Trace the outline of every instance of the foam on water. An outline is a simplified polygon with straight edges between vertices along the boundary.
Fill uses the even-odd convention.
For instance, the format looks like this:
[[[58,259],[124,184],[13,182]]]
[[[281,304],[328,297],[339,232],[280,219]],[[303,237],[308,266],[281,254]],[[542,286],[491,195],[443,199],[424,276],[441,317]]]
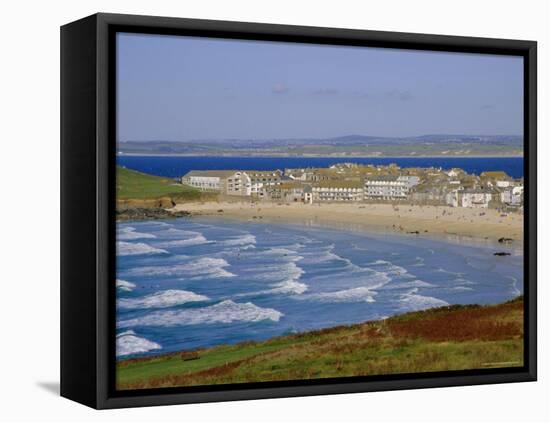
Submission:
[[[222,323],[245,322],[259,322],[269,320],[277,323],[284,314],[272,308],[261,308],[250,302],[244,303],[237,303],[230,300],[225,300],[214,305],[202,308],[187,309],[164,311],[153,312],[144,316],[126,320],[119,321],[117,326],[121,328],[140,326],[162,326],[164,327]]]
[[[153,350],[158,350],[162,348],[159,344],[137,336],[133,330],[129,330],[116,335],[116,353],[117,357],[127,356],[128,355],[147,352]]]
[[[381,266],[383,269],[382,271],[388,275],[395,275],[414,278],[415,276],[409,273],[404,267],[396,265],[394,263],[384,260],[377,260],[371,263],[367,263],[367,266],[375,266],[378,270]]]
[[[226,278],[235,276],[234,274],[224,269],[230,266],[228,262],[221,258],[215,258],[203,257],[186,263],[171,265],[138,267],[130,270],[128,273],[132,275],[147,276],[175,276],[198,277]]]
[[[260,255],[265,255],[270,256],[272,255],[285,257],[286,256],[292,256],[297,257],[298,252],[296,250],[301,248],[304,246],[301,244],[294,244],[292,245],[288,245],[277,247],[273,247],[262,251],[255,254]]]
[[[376,319],[409,311],[445,306],[449,304],[494,303],[508,300],[521,293],[523,280],[520,260],[495,260],[492,248],[456,244],[420,237],[394,236],[380,237],[351,232],[284,224],[235,222],[213,218],[206,225],[199,219],[172,219],[169,225],[158,221],[124,223],[119,226],[123,253],[117,262],[117,323],[121,330],[134,329],[138,335],[129,332],[123,346],[127,354],[146,355],[271,337],[286,333],[291,328],[299,332]],[[466,257],[475,263],[471,268],[465,265]]]
[[[165,308],[185,304],[191,302],[205,301],[210,299],[206,296],[197,294],[190,291],[180,290],[163,290],[143,297],[135,298],[122,298],[117,301],[117,307],[124,309],[137,309],[160,308]]]
[[[366,287],[357,287],[338,291],[318,293],[300,297],[295,297],[299,299],[307,299],[322,302],[336,303],[343,302],[367,302],[371,303],[375,302],[375,298],[376,293]]]
[[[415,288],[404,294],[402,294],[399,300],[400,304],[399,303],[400,308],[406,311],[415,311],[438,307],[448,306],[450,304],[445,301],[435,298],[436,297],[425,296],[418,294],[419,288]]]
[[[122,291],[130,292],[131,291],[136,287],[136,284],[120,279],[116,279],[116,288]]]
[[[201,233],[199,232],[192,231],[174,228],[171,224],[168,229],[164,229],[160,231],[157,233],[158,237],[173,239],[175,238],[178,239],[182,238],[184,239],[191,236],[195,236]]]
[[[166,250],[153,247],[145,243],[134,243],[121,241],[117,241],[117,256],[147,255],[154,254],[169,254]]]
[[[256,244],[256,237],[252,234],[248,233],[246,234],[237,236],[226,240],[218,241],[217,243],[218,245],[227,246],[238,246],[250,244]]]
[[[321,248],[317,251],[311,251],[307,253],[301,253],[304,257],[303,263],[309,265],[320,264],[335,261],[340,261],[347,264],[351,264],[350,260],[344,258],[338,255],[333,252],[336,245],[332,244],[327,247]]]
[[[432,288],[436,287],[436,285],[421,280],[417,280],[397,282],[392,282],[383,287],[388,290],[395,289],[419,288]]]
[[[268,281],[297,280],[304,274],[304,270],[296,264],[294,260],[290,260],[282,263],[278,263],[273,265],[251,266],[246,269],[246,272],[252,273],[254,279],[262,281]]]
[[[297,295],[302,294],[308,290],[308,285],[297,280],[293,279],[289,279],[281,282],[270,285],[272,288],[267,289],[258,291],[254,291],[249,293],[244,293],[235,295],[236,298],[242,297],[246,297],[262,295],[279,294],[286,295],[290,295],[294,294]]]
[[[518,279],[512,276],[507,276],[508,279],[512,281],[511,287],[511,291],[513,295],[517,296],[521,294],[521,292],[518,288],[517,285]]]
[[[126,226],[121,228],[117,229],[117,240],[127,240],[148,239],[152,239],[157,237],[154,234],[137,232],[135,227]]]
[[[195,232],[190,232],[190,237],[181,239],[177,239],[158,243],[154,244],[159,247],[166,248],[198,245],[205,244],[209,242],[201,233]]]

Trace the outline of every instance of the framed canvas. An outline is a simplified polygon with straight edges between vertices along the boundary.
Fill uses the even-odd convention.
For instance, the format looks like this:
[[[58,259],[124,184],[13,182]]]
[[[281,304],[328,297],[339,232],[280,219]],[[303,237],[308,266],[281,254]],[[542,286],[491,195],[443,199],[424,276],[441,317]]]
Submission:
[[[61,395],[95,408],[108,408],[528,381],[536,381],[536,42],[524,41],[107,14],[97,14],[61,27]]]

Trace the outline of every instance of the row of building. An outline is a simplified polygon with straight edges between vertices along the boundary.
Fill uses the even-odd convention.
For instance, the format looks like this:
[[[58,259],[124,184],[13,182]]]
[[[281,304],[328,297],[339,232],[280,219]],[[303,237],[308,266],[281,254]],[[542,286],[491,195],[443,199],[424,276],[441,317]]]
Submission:
[[[308,203],[321,202],[390,202],[407,201],[418,204],[449,205],[455,207],[477,207],[482,208],[503,206],[518,208],[523,206],[523,180],[515,180],[503,172],[484,172],[479,176],[468,174],[463,169],[452,169],[448,171],[438,168],[401,168],[396,165],[382,166],[366,166],[349,163],[343,163],[326,168],[315,168],[260,171],[251,170],[224,170],[190,171],[180,179],[182,183],[206,191],[211,191],[230,196],[250,197],[264,200]]]

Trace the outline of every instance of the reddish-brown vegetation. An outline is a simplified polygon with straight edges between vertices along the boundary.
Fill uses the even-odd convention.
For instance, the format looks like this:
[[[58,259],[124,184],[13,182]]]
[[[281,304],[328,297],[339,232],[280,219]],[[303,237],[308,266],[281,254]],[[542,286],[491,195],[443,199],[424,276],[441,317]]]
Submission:
[[[523,336],[523,325],[516,320],[506,322],[505,317],[514,312],[522,312],[523,303],[515,302],[505,304],[500,308],[490,307],[482,308],[466,307],[455,309],[451,309],[446,313],[442,313],[443,309],[430,312],[426,312],[426,318],[410,320],[404,319],[390,319],[387,323],[388,328],[395,337],[410,338],[420,338],[430,341],[462,341],[473,340],[494,341]]]

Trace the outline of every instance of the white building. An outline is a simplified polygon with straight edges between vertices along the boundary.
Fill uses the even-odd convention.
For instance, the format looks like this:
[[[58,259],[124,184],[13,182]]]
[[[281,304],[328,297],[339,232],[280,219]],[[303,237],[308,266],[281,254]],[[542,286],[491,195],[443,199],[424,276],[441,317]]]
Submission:
[[[501,188],[507,188],[512,186],[512,182],[508,180],[500,180],[496,181],[496,187]]]
[[[257,195],[262,196],[268,189],[281,183],[281,171],[251,171],[229,170],[210,170],[204,171],[194,170],[189,172],[180,179],[183,184],[189,185],[204,191],[217,191],[226,195],[245,196]]]
[[[349,202],[362,201],[364,196],[364,191],[363,184],[359,181],[333,180],[335,181],[321,181],[312,186],[311,200],[308,198],[307,202],[313,201],[326,202]]]
[[[194,170],[189,172],[181,178],[182,184],[188,185],[199,189],[202,191],[223,191],[225,187],[225,180],[237,171],[231,170],[208,170],[204,171],[198,170]]]
[[[189,172],[180,179],[182,183],[199,189],[202,191],[216,191],[228,195],[251,196],[251,180],[245,172],[233,170],[210,170],[204,171],[194,170]]]
[[[492,199],[492,193],[488,191],[479,189],[468,189],[464,190],[454,190],[447,194],[447,204],[453,207],[480,208],[488,208],[489,203]]]
[[[419,184],[420,180],[419,176],[404,176],[382,175],[378,176],[368,177],[365,179],[364,190],[365,199],[396,200],[406,199],[408,196],[411,188]]]
[[[252,191],[252,185],[250,177],[248,176],[246,172],[238,171],[229,176],[226,180],[225,190],[225,194],[229,195],[242,196],[250,196]]]
[[[522,205],[522,200],[524,188],[523,186],[517,186],[515,187],[511,187],[501,192],[501,202],[505,204],[510,206],[517,207]]]
[[[286,181],[272,188],[270,192],[272,200],[278,200],[290,202],[301,202],[309,204],[313,203],[312,202],[312,189],[310,185],[304,184],[300,182],[294,181]]]
[[[252,170],[243,172],[249,177],[251,186],[251,195],[262,197],[269,191],[271,187],[274,187],[281,184],[282,174],[281,170],[269,171],[256,171]]]

